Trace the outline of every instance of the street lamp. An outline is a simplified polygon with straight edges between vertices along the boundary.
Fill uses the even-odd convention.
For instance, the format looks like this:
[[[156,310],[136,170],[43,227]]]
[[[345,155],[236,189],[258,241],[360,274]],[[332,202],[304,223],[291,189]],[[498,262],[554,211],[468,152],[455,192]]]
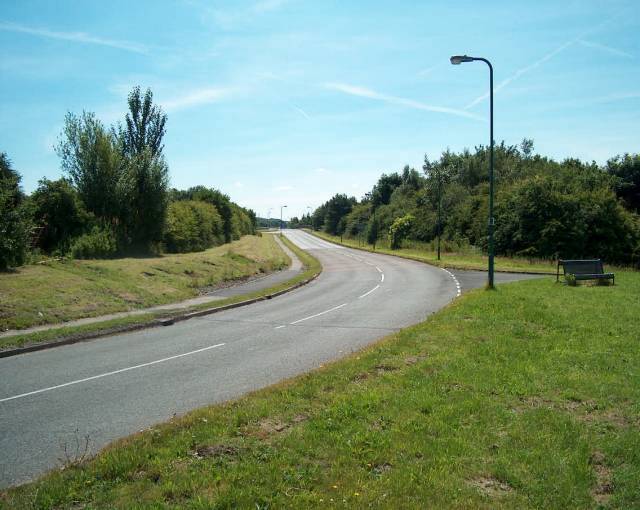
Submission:
[[[280,226],[280,236],[282,233],[282,226],[283,222],[282,215],[283,208],[286,208],[287,206],[288,205],[285,205],[281,206]]]
[[[270,215],[272,210],[272,208],[269,208],[268,210],[267,217],[267,228],[270,229],[271,227],[270,219]]]
[[[494,289],[494,235],[495,221],[493,215],[494,189],[494,148],[493,125],[493,68],[491,63],[487,59],[480,57],[472,57],[465,55],[460,55],[450,57],[451,64],[458,65],[464,62],[482,61],[488,65],[490,78],[490,146],[489,177],[489,203],[488,226],[488,253],[489,257],[488,266],[488,289]]]

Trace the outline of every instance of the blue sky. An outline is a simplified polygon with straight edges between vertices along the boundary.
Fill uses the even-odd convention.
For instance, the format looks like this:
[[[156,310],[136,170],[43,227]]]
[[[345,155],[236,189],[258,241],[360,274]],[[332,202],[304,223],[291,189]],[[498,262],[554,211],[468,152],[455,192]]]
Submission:
[[[0,151],[6,151],[22,175],[25,191],[32,191],[41,177],[60,177],[59,161],[53,150],[66,112],[94,111],[108,125],[124,118],[127,92],[135,85],[152,88],[155,99],[169,115],[164,148],[174,187],[183,188],[198,184],[217,187],[262,216],[287,203],[286,217],[300,214],[341,191],[359,197],[373,185],[381,173],[399,170],[406,164],[420,168],[425,153],[435,159],[446,147],[457,150],[488,142],[488,72],[482,62],[450,66],[449,55],[466,53],[490,58],[495,66],[495,139],[517,144],[524,137],[534,138],[537,152],[560,159],[571,156],[603,162],[614,154],[640,150],[640,4],[635,0],[579,1],[458,1],[454,2],[262,0],[211,3],[203,0],[141,1],[0,1]]]

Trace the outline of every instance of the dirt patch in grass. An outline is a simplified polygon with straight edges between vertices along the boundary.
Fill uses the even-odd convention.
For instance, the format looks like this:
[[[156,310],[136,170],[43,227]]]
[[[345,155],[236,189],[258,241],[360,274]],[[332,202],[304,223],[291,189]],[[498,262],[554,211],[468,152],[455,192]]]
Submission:
[[[490,476],[479,476],[469,481],[469,484],[476,488],[489,497],[494,498],[504,496],[513,490],[510,485],[497,479],[497,478]]]
[[[612,481],[612,476],[611,469],[606,466],[605,457],[600,451],[595,451],[591,456],[590,461],[589,461],[596,475],[596,483],[591,493],[594,500],[600,505],[605,505],[609,500],[614,489]]]
[[[216,444],[214,445],[206,445],[197,447],[194,452],[194,456],[197,458],[209,458],[230,457],[234,457],[240,455],[240,449],[234,445],[222,444]]]

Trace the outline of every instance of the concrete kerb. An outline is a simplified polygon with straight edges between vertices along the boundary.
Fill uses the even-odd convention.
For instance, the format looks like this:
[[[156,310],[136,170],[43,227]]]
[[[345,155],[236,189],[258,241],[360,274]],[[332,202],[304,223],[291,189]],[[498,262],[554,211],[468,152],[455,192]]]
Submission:
[[[67,338],[58,341],[41,343],[13,349],[0,350],[0,358],[4,358],[18,355],[87,341],[112,335],[163,326],[169,326],[175,323],[232,309],[252,304],[257,302],[271,299],[287,293],[308,284],[317,278],[321,274],[318,272],[311,277],[284,289],[274,293],[226,305],[185,313],[170,317],[152,320],[144,323],[119,326],[102,330],[84,333],[73,334]]]

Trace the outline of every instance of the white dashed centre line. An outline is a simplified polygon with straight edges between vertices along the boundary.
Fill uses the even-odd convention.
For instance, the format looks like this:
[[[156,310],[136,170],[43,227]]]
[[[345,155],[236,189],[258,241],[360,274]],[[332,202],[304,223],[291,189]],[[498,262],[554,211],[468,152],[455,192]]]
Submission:
[[[330,309],[298,320],[290,323],[290,325],[294,325],[301,322],[320,316],[331,312],[341,308],[347,305],[349,303],[344,303],[342,304],[337,306]]]
[[[140,368],[149,366],[202,352],[219,347],[224,346],[226,343],[221,343],[210,346],[185,353],[168,357],[161,359],[121,369],[73,381],[21,394],[1,399],[0,398],[0,403],[33,395],[42,393],[61,388],[113,375]]]

